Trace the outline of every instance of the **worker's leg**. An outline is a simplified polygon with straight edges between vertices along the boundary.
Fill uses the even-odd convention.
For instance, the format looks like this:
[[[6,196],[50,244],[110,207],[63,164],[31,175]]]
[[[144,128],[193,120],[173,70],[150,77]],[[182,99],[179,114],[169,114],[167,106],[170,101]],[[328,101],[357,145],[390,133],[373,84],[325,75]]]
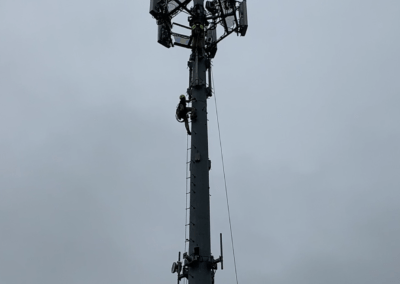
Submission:
[[[185,127],[187,131],[188,135],[192,135],[191,134],[189,127],[188,119],[187,116],[184,120],[185,124]]]

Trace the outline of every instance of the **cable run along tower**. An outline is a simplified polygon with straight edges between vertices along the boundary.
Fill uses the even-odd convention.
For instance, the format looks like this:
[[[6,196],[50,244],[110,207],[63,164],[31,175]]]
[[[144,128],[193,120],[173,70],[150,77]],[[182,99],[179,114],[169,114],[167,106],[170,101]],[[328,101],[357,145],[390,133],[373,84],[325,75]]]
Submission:
[[[212,90],[211,59],[216,56],[218,43],[231,34],[235,33],[241,36],[245,36],[248,27],[247,14],[247,0],[241,2],[232,0],[216,0],[212,1],[196,0],[150,0],[150,14],[156,19],[158,27],[158,43],[168,48],[177,46],[192,50],[188,63],[189,71],[189,85],[187,93],[192,102],[192,106],[196,112],[196,118],[192,118],[191,128],[190,179],[190,217],[187,225],[189,228],[188,251],[183,253],[182,260],[179,252],[178,261],[173,263],[171,271],[178,274],[177,283],[186,278],[190,284],[214,284],[214,276],[219,262],[223,270],[222,238],[221,234],[221,256],[215,260],[211,253],[210,224],[210,215],[209,172],[211,165],[208,154],[207,99],[212,96]],[[182,12],[188,14],[188,25],[181,24],[172,22],[173,17]],[[187,29],[188,35],[173,32],[174,25]],[[222,26],[224,32],[222,36],[217,37],[217,25]],[[191,7],[187,7],[192,2]]]

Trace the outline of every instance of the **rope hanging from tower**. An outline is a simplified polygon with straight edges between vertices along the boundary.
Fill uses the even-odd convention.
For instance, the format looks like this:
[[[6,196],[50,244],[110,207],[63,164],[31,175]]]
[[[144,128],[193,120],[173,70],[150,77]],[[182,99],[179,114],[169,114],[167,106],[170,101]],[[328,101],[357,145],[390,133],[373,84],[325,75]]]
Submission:
[[[215,105],[216,113],[218,129],[220,148],[221,157],[223,173],[225,189],[225,194],[226,198],[228,215],[230,231],[231,241],[233,256],[235,273],[236,279],[236,283],[238,284],[237,268],[236,261],[234,245],[233,234],[231,218],[229,201],[228,194],[228,189],[227,185],[225,169],[223,151],[221,135],[220,127],[218,110],[217,103],[217,99],[215,89],[215,85],[214,80],[213,73],[211,70],[212,83],[213,87],[212,92],[213,90]]]

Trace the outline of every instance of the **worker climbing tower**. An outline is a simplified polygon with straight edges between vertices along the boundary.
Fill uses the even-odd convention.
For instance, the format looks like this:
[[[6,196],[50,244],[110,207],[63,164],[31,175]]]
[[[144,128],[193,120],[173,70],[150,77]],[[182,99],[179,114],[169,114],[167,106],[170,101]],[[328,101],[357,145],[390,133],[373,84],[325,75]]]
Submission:
[[[183,253],[182,260],[179,252],[178,261],[173,263],[172,272],[178,274],[178,284],[182,279],[187,278],[190,284],[213,284],[215,271],[219,262],[223,269],[222,242],[221,234],[221,256],[215,260],[211,253],[210,226],[209,173],[211,165],[208,154],[207,99],[212,96],[211,59],[215,57],[218,43],[234,32],[238,35],[245,36],[248,27],[247,18],[247,0],[241,2],[232,0],[216,0],[212,1],[196,0],[150,0],[150,14],[157,20],[158,30],[158,43],[168,48],[178,46],[192,50],[188,63],[189,71],[189,87],[186,93],[192,101],[192,106],[196,111],[196,119],[192,118],[192,126],[190,164],[190,217],[187,225],[189,228],[188,251]],[[173,18],[181,12],[188,14],[188,26],[172,22]],[[173,32],[174,25],[187,29],[189,34],[185,35]],[[217,38],[217,30],[218,26],[222,27],[223,33],[221,37]],[[192,6],[188,7],[192,1]]]

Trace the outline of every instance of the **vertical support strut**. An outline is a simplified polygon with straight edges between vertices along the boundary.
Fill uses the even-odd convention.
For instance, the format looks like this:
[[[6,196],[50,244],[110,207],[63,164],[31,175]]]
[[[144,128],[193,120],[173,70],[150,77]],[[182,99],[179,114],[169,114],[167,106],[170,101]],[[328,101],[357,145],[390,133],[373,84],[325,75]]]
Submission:
[[[197,26],[192,30],[194,41],[191,58],[195,61],[193,73],[194,84],[191,92],[193,100],[191,106],[195,108],[197,116],[192,122],[191,153],[190,212],[190,224],[189,235],[190,241],[188,254],[197,260],[189,268],[188,276],[189,284],[212,284],[212,279],[210,263],[211,255],[210,224],[209,177],[208,140],[207,113],[207,97],[206,82],[207,60],[205,52],[205,37],[204,32],[205,20],[204,0],[194,0],[194,12],[195,16],[192,20],[191,26]]]

